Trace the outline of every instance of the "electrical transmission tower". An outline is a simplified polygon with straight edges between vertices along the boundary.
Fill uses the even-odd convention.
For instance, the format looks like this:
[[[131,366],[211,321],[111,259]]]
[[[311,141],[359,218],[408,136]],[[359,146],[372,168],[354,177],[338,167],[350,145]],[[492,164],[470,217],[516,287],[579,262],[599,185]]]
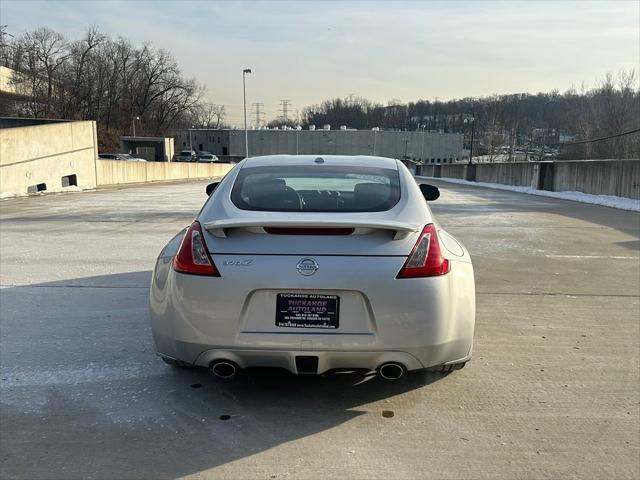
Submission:
[[[281,100],[280,100],[282,116],[283,119],[286,123],[288,120],[288,116],[289,108],[291,105],[291,100],[287,99],[283,99]]]
[[[261,110],[264,105],[265,104],[258,102],[251,104],[254,108],[255,124],[255,128],[261,128],[259,127],[263,124],[263,120],[264,112]]]

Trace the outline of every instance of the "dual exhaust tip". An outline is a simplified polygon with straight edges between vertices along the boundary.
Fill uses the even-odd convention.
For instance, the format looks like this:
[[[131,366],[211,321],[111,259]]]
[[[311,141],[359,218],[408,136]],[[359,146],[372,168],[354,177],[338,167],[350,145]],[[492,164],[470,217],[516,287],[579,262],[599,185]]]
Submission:
[[[239,371],[239,367],[233,362],[228,360],[217,360],[212,363],[210,369],[213,374],[217,377],[224,380],[229,380],[235,377],[238,371]]]
[[[407,374],[407,368],[403,364],[394,362],[388,362],[379,366],[377,370],[378,374],[384,379],[389,381],[398,380],[405,377]]]
[[[217,377],[224,380],[229,380],[235,377],[239,371],[239,367],[233,362],[229,360],[217,360],[212,363],[210,369],[213,374]],[[379,366],[377,370],[378,373],[383,379],[391,381],[403,378],[407,375],[407,369],[403,364],[394,362],[388,362]]]

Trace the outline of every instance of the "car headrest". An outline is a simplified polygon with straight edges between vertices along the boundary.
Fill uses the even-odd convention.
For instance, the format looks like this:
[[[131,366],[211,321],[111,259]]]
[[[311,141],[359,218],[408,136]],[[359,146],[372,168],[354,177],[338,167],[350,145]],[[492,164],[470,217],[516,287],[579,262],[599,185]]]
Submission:
[[[357,208],[361,209],[373,208],[385,203],[388,199],[390,192],[390,186],[386,184],[376,183],[361,183],[354,186],[354,202]]]
[[[258,195],[263,195],[272,192],[286,190],[286,184],[284,179],[280,178],[270,178],[265,180],[249,179],[243,183],[242,191],[243,197],[252,197]]]

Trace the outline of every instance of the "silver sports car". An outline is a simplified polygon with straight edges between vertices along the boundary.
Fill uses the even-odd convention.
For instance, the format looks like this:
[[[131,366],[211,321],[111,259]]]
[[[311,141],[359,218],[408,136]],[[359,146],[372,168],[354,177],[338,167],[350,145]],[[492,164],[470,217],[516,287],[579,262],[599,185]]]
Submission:
[[[161,251],[154,270],[150,295],[151,325],[158,354],[170,365],[208,367],[219,377],[229,378],[245,367],[280,367],[297,374],[319,374],[336,369],[375,369],[383,378],[398,379],[411,370],[435,367],[446,371],[461,368],[471,357],[475,319],[475,290],[472,263],[466,248],[437,224],[426,201],[440,196],[437,187],[418,185],[403,163],[389,158],[358,156],[279,156],[252,157],[237,164],[220,182],[206,187],[209,198],[192,224],[173,238]]]

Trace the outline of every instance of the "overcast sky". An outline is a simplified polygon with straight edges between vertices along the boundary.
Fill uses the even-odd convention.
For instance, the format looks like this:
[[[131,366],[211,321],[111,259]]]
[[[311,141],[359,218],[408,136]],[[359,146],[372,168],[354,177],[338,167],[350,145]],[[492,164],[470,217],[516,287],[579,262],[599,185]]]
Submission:
[[[106,35],[126,37],[138,44],[146,41],[172,52],[186,75],[206,84],[208,100],[226,105],[230,123],[239,124],[242,112],[242,68],[251,67],[254,73],[248,79],[247,103],[264,102],[268,120],[278,115],[279,99],[291,99],[294,110],[331,97],[353,94],[385,103],[389,100],[444,99],[500,93],[548,91],[555,88],[562,91],[584,82],[590,87],[607,72],[640,67],[640,4],[639,0],[590,2],[550,1],[491,2],[469,1],[445,2],[411,1],[347,2],[185,1],[55,1],[1,0],[0,23],[7,25],[8,32],[15,35],[45,25],[74,39],[80,37],[88,25],[97,25]]]

